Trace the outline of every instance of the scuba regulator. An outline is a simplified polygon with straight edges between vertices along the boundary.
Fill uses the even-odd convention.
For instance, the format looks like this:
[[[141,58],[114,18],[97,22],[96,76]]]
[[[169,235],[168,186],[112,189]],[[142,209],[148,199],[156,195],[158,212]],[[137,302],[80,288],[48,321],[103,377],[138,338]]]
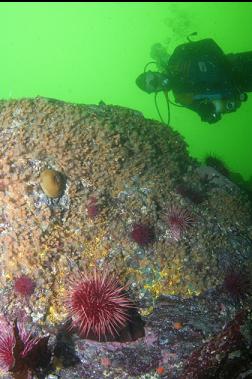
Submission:
[[[165,95],[168,108],[168,114],[170,114],[170,103],[190,109],[198,113],[202,121],[210,123],[215,123],[220,120],[223,114],[236,111],[247,98],[247,92],[252,92],[252,51],[248,52],[233,54],[225,54],[213,39],[205,39],[194,42],[188,38],[188,42],[178,46],[174,51],[160,71],[154,71],[146,70],[136,78],[136,83],[139,88],[148,93],[155,93],[155,103],[157,93],[162,91]],[[171,89],[176,103],[171,102],[168,97],[168,93]],[[158,64],[159,62],[150,62]]]

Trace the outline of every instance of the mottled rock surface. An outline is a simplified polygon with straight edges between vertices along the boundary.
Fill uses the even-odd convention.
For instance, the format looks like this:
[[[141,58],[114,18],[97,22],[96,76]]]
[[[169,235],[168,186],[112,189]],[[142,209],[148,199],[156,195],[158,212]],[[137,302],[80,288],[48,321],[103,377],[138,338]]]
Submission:
[[[51,333],[51,345],[54,355],[47,377],[70,378],[128,378],[140,376],[144,378],[186,378],[189,362],[200,360],[201,352],[190,357],[192,353],[202,348],[202,355],[206,357],[204,345],[220,334],[241,310],[247,312],[241,322],[241,341],[227,346],[225,352],[218,352],[217,346],[222,337],[218,337],[215,347],[218,357],[206,367],[212,372],[206,377],[235,378],[224,374],[231,358],[234,365],[241,359],[244,372],[239,378],[248,378],[249,366],[251,288],[252,258],[252,239],[251,206],[245,193],[222,174],[207,166],[201,166],[188,155],[186,143],[178,133],[158,122],[145,119],[139,112],[116,106],[74,105],[46,98],[0,101],[0,315],[10,320],[21,319],[38,331]],[[145,336],[133,342],[99,342],[83,340],[61,329],[68,315],[64,303],[70,280],[77,273],[95,267],[109,270],[117,276],[122,284],[129,283],[129,295],[136,304],[145,326]],[[23,275],[31,279],[35,285],[33,294],[21,297],[14,289],[15,280]],[[41,176],[43,172],[57,173],[57,177],[43,182],[41,187]],[[188,378],[201,378],[194,368]],[[236,275],[234,280],[226,284],[228,275]],[[239,286],[238,296],[231,286]],[[248,330],[243,338],[244,324]]]

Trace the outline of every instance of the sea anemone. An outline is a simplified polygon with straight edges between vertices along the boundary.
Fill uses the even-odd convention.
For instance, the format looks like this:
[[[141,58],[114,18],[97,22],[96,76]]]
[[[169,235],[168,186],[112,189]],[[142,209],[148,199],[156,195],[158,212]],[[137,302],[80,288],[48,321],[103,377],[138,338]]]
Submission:
[[[165,216],[165,220],[169,227],[173,238],[176,241],[180,239],[182,234],[190,227],[194,224],[195,220],[194,218],[187,209],[181,208],[177,206],[172,206],[166,211]]]
[[[23,275],[16,279],[15,278],[14,287],[14,291],[18,294],[22,296],[27,297],[31,295],[34,291],[35,287],[35,283],[32,279],[25,275]]]
[[[46,196],[50,198],[56,198],[60,197],[63,193],[65,189],[66,183],[66,179],[62,173],[52,169],[46,169],[40,173],[40,185],[42,189]]]
[[[119,333],[121,329],[125,327],[130,318],[129,314],[129,310],[134,307],[133,303],[130,301],[125,292],[125,288],[120,285],[115,277],[106,271],[102,273],[95,270],[91,273],[79,274],[79,277],[71,280],[71,287],[68,294],[67,301],[67,305],[71,319],[71,328],[76,328],[80,336],[84,338],[94,337],[99,340],[108,336],[114,336]]]
[[[154,228],[146,224],[134,224],[131,233],[131,237],[133,241],[137,243],[141,246],[144,246],[150,243],[154,242],[155,238]]]

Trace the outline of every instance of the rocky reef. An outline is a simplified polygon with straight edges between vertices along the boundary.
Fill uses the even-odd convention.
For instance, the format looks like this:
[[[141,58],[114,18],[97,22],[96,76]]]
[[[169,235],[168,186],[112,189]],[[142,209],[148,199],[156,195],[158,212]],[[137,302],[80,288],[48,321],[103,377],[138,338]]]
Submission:
[[[67,104],[50,98],[0,101],[0,321],[21,322],[39,335],[49,335],[50,358],[47,365],[28,374],[40,378],[126,379],[133,378],[199,379],[204,378],[248,378],[252,371],[251,357],[252,231],[251,206],[247,194],[222,173],[207,165],[201,165],[189,156],[186,143],[180,135],[171,128],[152,120],[146,120],[140,112],[116,106]],[[135,305],[124,328],[118,331],[115,338],[105,337],[99,341],[94,338],[82,338],[67,326],[70,316],[65,302],[70,285],[81,273],[90,272],[94,269],[109,272],[127,289],[127,295]],[[3,369],[2,378],[19,374]],[[0,364],[3,357],[0,338]]]

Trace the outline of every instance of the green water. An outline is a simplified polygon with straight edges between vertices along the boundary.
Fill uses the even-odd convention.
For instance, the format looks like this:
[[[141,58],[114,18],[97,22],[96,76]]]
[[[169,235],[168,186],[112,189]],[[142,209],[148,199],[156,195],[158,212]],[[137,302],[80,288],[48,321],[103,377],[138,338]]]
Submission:
[[[105,103],[121,105],[139,110],[147,117],[159,119],[155,109],[153,97],[139,90],[135,84],[135,79],[143,70],[144,65],[150,60],[149,52],[152,45],[158,42],[165,44],[171,54],[178,44],[185,42],[188,33],[197,31],[199,39],[210,37],[214,39],[226,53],[252,50],[252,35],[251,31],[252,3],[191,3],[40,3],[0,3],[0,49],[1,53],[0,68],[0,98],[4,99],[41,96],[56,98],[71,102],[84,103],[97,103],[102,99]],[[171,125],[184,136],[189,145],[191,155],[201,159],[207,154],[211,153],[223,159],[233,171],[241,173],[247,181],[252,175],[252,93],[248,101],[235,113],[225,115],[221,121],[214,125],[202,123],[198,115],[189,110],[171,107]],[[159,103],[165,117],[165,107],[161,97]]]

